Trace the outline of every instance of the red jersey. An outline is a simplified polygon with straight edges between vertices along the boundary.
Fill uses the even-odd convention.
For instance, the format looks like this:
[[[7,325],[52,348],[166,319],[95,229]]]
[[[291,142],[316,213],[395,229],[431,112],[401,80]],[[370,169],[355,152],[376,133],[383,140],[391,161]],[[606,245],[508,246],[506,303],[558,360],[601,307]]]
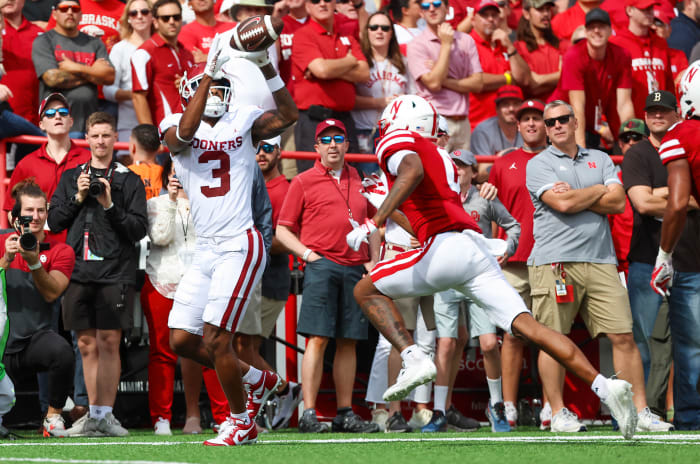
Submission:
[[[608,214],[608,221],[610,225],[612,238],[618,263],[617,268],[618,272],[624,272],[626,276],[628,273],[629,262],[627,258],[630,251],[634,220],[634,211],[627,196],[625,198],[625,209],[621,214]],[[622,171],[618,171],[618,178],[622,184]]]
[[[35,182],[47,196],[47,199],[50,201],[62,175],[65,171],[87,162],[91,159],[90,151],[86,148],[80,147],[71,142],[71,146],[68,152],[59,164],[47,153],[45,144],[35,151],[27,155],[18,163],[13,172],[8,185],[3,208],[6,212],[11,210],[14,204],[14,200],[11,195],[12,188],[21,181],[31,177],[35,177]]]
[[[636,36],[627,29],[623,29],[615,36],[611,37],[610,42],[621,46],[629,53],[631,58],[633,86],[632,91],[632,99],[636,115],[644,115],[645,100],[648,95],[657,90],[666,90],[674,93],[673,76],[671,70],[669,49],[665,41],[653,32],[644,37]]]
[[[568,91],[573,90],[585,90],[585,118],[586,130],[593,132],[597,122],[596,115],[600,118],[605,116],[613,134],[617,134],[621,123],[617,111],[616,89],[621,88],[632,88],[632,79],[630,75],[631,61],[629,54],[622,47],[608,42],[605,58],[601,60],[594,60],[588,54],[586,41],[582,41],[570,47],[564,56],[560,81],[556,93],[568,102]]]
[[[673,76],[674,83],[680,74],[681,75],[689,66],[688,59],[683,51],[671,48],[668,49],[670,55],[669,56],[672,76]],[[674,84],[674,88],[676,90],[676,94],[679,98],[680,93]]]
[[[75,265],[75,253],[71,247],[46,233],[43,243],[50,243],[49,249],[39,252],[39,260],[47,273],[56,270],[60,272],[70,279]],[[31,273],[25,260],[20,257],[16,257],[10,264],[8,268],[17,269],[27,273]],[[0,236],[0,240],[4,243],[15,232],[11,232]]]
[[[294,83],[292,76],[292,42],[295,32],[302,27],[308,22],[308,16],[302,19],[295,18],[288,14],[282,18],[284,25],[280,38],[280,51],[279,74],[285,83],[288,90],[293,97],[294,95],[293,91]]]
[[[288,191],[290,187],[290,185],[285,176],[281,175],[266,182],[266,186],[272,208],[272,222],[273,228],[277,226],[281,210]]]
[[[509,258],[509,262],[519,262],[526,263],[534,245],[533,226],[534,207],[528,190],[526,186],[526,170],[528,161],[538,154],[528,153],[521,148],[496,159],[490,171],[489,182],[498,187],[498,198],[508,211],[520,224],[521,232],[517,249],[513,256]]]
[[[119,22],[126,4],[118,0],[102,0],[98,1],[90,0],[83,0],[81,3],[82,14],[79,26],[80,31],[94,37],[98,37],[105,44],[108,54],[115,44],[121,40],[120,35],[120,26]],[[52,14],[47,25],[47,30],[54,28],[56,23]]]
[[[218,33],[222,33],[235,27],[236,22],[230,22],[216,21],[215,26],[209,26],[203,25],[195,20],[190,23],[183,26],[178,36],[178,39],[188,51],[193,52],[194,47],[198,49],[206,55],[207,55],[214,37]]]
[[[402,155],[407,152],[419,154],[424,170],[423,179],[399,208],[407,217],[419,241],[424,244],[428,238],[443,232],[469,229],[482,232],[474,220],[464,209],[458,192],[459,187],[457,167],[446,152],[415,132],[404,130],[396,130],[384,136],[377,145],[376,154],[381,168],[386,174],[389,188],[391,188],[396,178],[387,164],[393,155]]]
[[[700,200],[700,139],[697,134],[700,134],[700,120],[696,119],[689,119],[675,124],[669,130],[662,140],[662,143],[659,149],[659,155],[663,164],[665,165],[670,162],[679,159],[687,159],[690,166],[692,178],[692,193],[696,200]]]
[[[181,112],[181,103],[179,91],[175,84],[176,75],[182,76],[187,69],[194,64],[194,57],[179,41],[177,51],[168,45],[157,32],[136,50],[131,58],[132,78],[132,91],[146,91],[153,124],[158,125],[168,115]]]
[[[507,50],[499,41],[493,49],[491,43],[483,38],[473,29],[470,34],[476,44],[483,73],[494,74],[502,74],[510,70],[510,64],[508,60]],[[495,102],[497,90],[476,93],[470,92],[469,97],[469,120],[472,128],[475,128],[480,122],[491,117],[496,116],[496,106]]]
[[[342,79],[330,79],[304,78],[309,63],[318,58],[327,59],[335,59],[345,57],[350,50],[357,60],[366,61],[359,44],[355,38],[350,35],[342,35],[339,30],[338,14],[335,16],[333,28],[334,33],[329,33],[318,23],[312,19],[305,25],[296,31],[292,48],[292,75],[295,83],[294,98],[299,110],[306,110],[312,105],[320,105],[339,112],[351,111],[354,107],[356,94],[355,84]]]
[[[562,42],[559,48],[554,47],[548,43],[540,46],[532,52],[529,51],[525,42],[521,41],[516,41],[514,45],[516,49],[530,68],[532,72],[539,74],[550,74],[559,71],[560,67],[560,61],[563,55]],[[530,93],[526,93],[525,98],[538,98],[545,102],[549,100],[554,90],[553,88],[551,92],[535,94]]]
[[[453,29],[457,29],[458,26],[467,16],[469,9],[476,9],[481,0],[451,0],[448,5],[448,12],[445,20],[452,25]]]
[[[39,121],[38,114],[39,92],[38,80],[32,60],[32,45],[35,38],[44,32],[40,28],[22,17],[22,22],[16,30],[5,18],[2,34],[2,45],[3,63],[6,73],[2,78],[2,83],[12,90],[13,96],[8,101],[14,112],[36,125]]]

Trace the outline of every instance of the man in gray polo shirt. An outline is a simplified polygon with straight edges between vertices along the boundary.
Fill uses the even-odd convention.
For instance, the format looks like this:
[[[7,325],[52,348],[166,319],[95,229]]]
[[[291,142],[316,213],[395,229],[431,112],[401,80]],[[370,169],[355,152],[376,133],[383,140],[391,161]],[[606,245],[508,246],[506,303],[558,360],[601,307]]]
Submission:
[[[615,252],[607,219],[607,214],[619,214],[625,210],[625,194],[612,162],[604,152],[579,147],[574,139],[577,123],[572,106],[557,99],[545,107],[544,116],[546,131],[552,145],[530,160],[527,166],[527,186],[535,208],[533,232],[535,243],[528,261],[534,315],[539,322],[562,333],[569,333],[575,317],[579,311],[592,337],[607,335],[612,344],[614,364],[619,377],[631,383],[639,418],[637,431],[666,431],[673,427],[662,421],[647,408],[641,358],[632,335],[632,318],[627,294],[617,275]],[[586,430],[575,415],[563,406],[563,390],[564,368],[556,361],[541,350],[539,364],[543,388],[552,408],[551,431],[556,432],[576,432]]]

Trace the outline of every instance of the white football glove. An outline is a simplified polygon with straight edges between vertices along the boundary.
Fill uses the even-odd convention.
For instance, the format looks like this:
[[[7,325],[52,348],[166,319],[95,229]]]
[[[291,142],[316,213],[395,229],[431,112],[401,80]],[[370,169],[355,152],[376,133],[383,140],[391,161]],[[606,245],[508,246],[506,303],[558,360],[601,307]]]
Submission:
[[[247,59],[261,68],[270,63],[270,59],[267,50],[260,50],[262,51],[244,53],[243,58]]]
[[[207,57],[207,61],[205,69],[205,74],[215,80],[222,78],[221,71],[222,66],[231,58],[223,53],[223,45],[220,34],[217,34],[212,41],[210,49]]]
[[[669,296],[670,294],[668,289],[672,284],[674,270],[672,264],[672,252],[668,253],[660,248],[657,255],[655,267],[652,273],[650,285],[655,292],[663,296]]]
[[[377,209],[381,206],[388,193],[388,189],[385,182],[383,172],[381,176],[374,173],[363,179],[362,184],[364,188],[360,193]]]
[[[358,251],[363,243],[368,243],[368,237],[377,230],[376,224],[371,218],[367,218],[362,226],[354,220],[350,218],[350,222],[354,229],[346,235],[346,241],[349,247],[356,251]]]

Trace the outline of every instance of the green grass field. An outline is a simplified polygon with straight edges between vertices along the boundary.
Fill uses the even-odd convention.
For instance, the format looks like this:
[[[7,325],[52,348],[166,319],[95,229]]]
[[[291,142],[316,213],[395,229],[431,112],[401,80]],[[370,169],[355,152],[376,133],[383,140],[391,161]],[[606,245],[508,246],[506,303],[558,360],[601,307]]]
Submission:
[[[150,430],[132,430],[130,436],[125,438],[59,439],[34,438],[0,442],[0,462],[25,463],[92,463],[113,464],[244,463],[259,464],[266,463],[297,464],[321,463],[396,464],[431,463],[506,464],[537,463],[596,464],[611,462],[623,464],[670,463],[696,463],[700,461],[700,433],[675,432],[666,434],[641,434],[627,442],[609,427],[592,427],[590,432],[577,434],[554,434],[531,428],[521,428],[510,434],[494,434],[487,430],[471,433],[420,434],[369,434],[365,435],[335,434],[301,435],[294,430],[260,435],[257,444],[238,448],[219,448],[202,446],[202,440],[212,435],[188,436],[177,434],[171,437],[155,437]],[[25,431],[17,431],[22,436],[30,435]]]

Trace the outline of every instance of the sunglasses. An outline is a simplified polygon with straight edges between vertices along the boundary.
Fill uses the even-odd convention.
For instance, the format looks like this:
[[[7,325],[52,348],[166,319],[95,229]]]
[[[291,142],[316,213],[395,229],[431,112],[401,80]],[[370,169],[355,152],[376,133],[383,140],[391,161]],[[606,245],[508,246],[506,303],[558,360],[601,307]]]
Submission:
[[[619,137],[622,142],[628,144],[633,141],[638,142],[642,140],[643,138],[642,134],[632,132],[628,132],[623,134]]]
[[[320,0],[310,0],[311,3],[315,5],[320,3],[322,1]],[[323,0],[325,4],[326,3],[330,3],[334,0]]]
[[[268,153],[268,154],[273,152],[275,148],[275,146],[267,143],[263,143],[259,145],[258,152],[261,150],[266,153]]]
[[[69,11],[73,13],[80,13],[81,9],[80,5],[58,5],[54,8],[56,9],[62,13],[68,13]]]
[[[544,120],[546,127],[554,127],[557,121],[558,122],[562,125],[567,124],[568,124],[570,120],[573,115],[569,114],[566,115],[563,115],[558,117],[545,119]]]
[[[138,10],[130,10],[128,13],[129,16],[133,18],[137,17],[140,12],[141,16],[147,16],[151,14],[151,11],[148,9],[142,9]]]
[[[392,29],[390,25],[383,25],[373,24],[367,26],[370,31],[376,31],[380,29],[384,32],[388,32]]]
[[[59,108],[53,108],[45,110],[44,114],[42,115],[50,119],[55,117],[57,113],[60,117],[66,117],[70,114],[68,109],[63,107]]]
[[[442,4],[442,0],[435,0],[431,2],[422,2],[421,1],[420,6],[422,10],[429,10],[431,3],[434,8],[440,8]]]
[[[319,138],[319,142],[322,144],[326,145],[331,143],[331,141],[335,141],[337,145],[338,144],[344,143],[346,141],[346,137],[343,135],[336,135],[332,136],[324,136]]]
[[[182,14],[175,14],[171,15],[159,15],[157,18],[162,21],[166,23],[170,22],[171,18],[172,19],[176,22],[178,22],[182,21]]]

